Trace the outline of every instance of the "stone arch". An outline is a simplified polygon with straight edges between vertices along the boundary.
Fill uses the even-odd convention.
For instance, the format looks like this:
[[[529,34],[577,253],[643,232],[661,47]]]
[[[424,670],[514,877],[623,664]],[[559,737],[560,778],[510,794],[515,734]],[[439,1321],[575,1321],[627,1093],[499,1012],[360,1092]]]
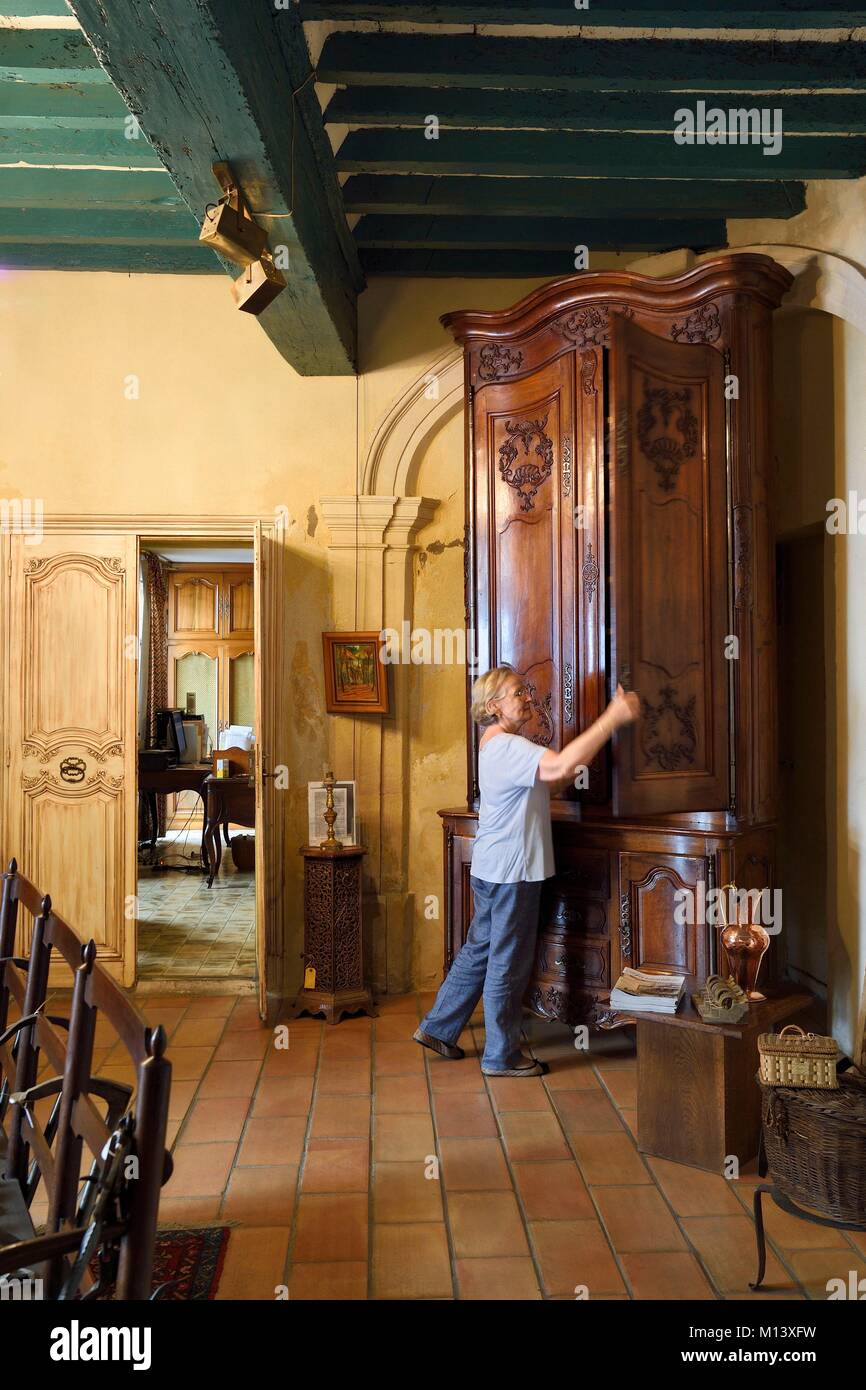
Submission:
[[[421,457],[431,436],[462,409],[464,396],[463,350],[454,344],[435,359],[401,394],[379,424],[364,461],[362,494],[403,497],[411,495]],[[436,395],[431,395],[431,383],[435,386]]]
[[[731,253],[766,254],[787,268],[794,277],[794,284],[782,303],[780,312],[790,308],[811,308],[823,310],[850,323],[866,334],[866,275],[860,267],[841,256],[811,247],[786,244],[751,244],[728,248]]]

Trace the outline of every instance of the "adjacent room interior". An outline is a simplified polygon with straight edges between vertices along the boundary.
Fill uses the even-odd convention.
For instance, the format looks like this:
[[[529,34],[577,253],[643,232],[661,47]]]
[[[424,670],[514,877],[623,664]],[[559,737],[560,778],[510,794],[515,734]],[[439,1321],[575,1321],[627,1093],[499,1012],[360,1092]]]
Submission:
[[[138,853],[137,978],[170,986],[218,980],[250,984],[256,979],[255,866],[255,797],[251,788],[233,780],[249,772],[255,749],[254,616],[254,556],[249,545],[197,546],[176,539],[165,542],[141,541],[139,589],[138,781],[142,822]],[[209,810],[216,815],[215,796],[227,789],[213,787],[212,778],[222,779],[224,769],[231,794],[215,833],[207,836]]]

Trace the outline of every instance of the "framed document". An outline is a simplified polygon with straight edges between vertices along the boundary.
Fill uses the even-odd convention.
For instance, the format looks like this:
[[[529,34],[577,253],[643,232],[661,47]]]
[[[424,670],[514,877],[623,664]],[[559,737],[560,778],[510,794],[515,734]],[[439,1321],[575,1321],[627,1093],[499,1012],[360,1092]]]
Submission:
[[[337,781],[334,787],[334,808],[338,814],[334,825],[334,836],[346,846],[356,844],[355,781]],[[327,800],[327,791],[323,782],[308,782],[308,844],[318,846],[322,841],[327,839],[328,829],[324,816]]]

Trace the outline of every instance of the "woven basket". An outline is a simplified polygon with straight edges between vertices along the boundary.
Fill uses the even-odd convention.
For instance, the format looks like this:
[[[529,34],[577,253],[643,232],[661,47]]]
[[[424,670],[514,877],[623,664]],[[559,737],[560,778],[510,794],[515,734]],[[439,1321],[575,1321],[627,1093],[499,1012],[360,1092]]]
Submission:
[[[789,1025],[778,1034],[774,1033],[761,1034],[758,1039],[761,1082],[774,1086],[835,1089],[838,1085],[836,1066],[838,1048],[834,1038],[806,1033],[796,1025]]]
[[[837,1090],[768,1087],[759,1077],[762,1094],[763,1137],[769,1172],[775,1184],[785,1195],[827,1217],[843,1223],[860,1224],[866,1222],[866,1076],[853,1070],[841,1074]]]

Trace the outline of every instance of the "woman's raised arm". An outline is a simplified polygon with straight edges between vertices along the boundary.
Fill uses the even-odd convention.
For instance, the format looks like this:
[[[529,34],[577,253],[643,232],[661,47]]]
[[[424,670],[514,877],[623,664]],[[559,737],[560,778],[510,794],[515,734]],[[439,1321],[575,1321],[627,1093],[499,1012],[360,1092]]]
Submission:
[[[559,752],[546,750],[539,762],[539,779],[546,783],[567,782],[573,780],[580,768],[588,765],[617,728],[637,720],[640,708],[638,695],[633,692],[626,693],[619,684],[615,695],[602,715],[586,730],[569,743]]]

